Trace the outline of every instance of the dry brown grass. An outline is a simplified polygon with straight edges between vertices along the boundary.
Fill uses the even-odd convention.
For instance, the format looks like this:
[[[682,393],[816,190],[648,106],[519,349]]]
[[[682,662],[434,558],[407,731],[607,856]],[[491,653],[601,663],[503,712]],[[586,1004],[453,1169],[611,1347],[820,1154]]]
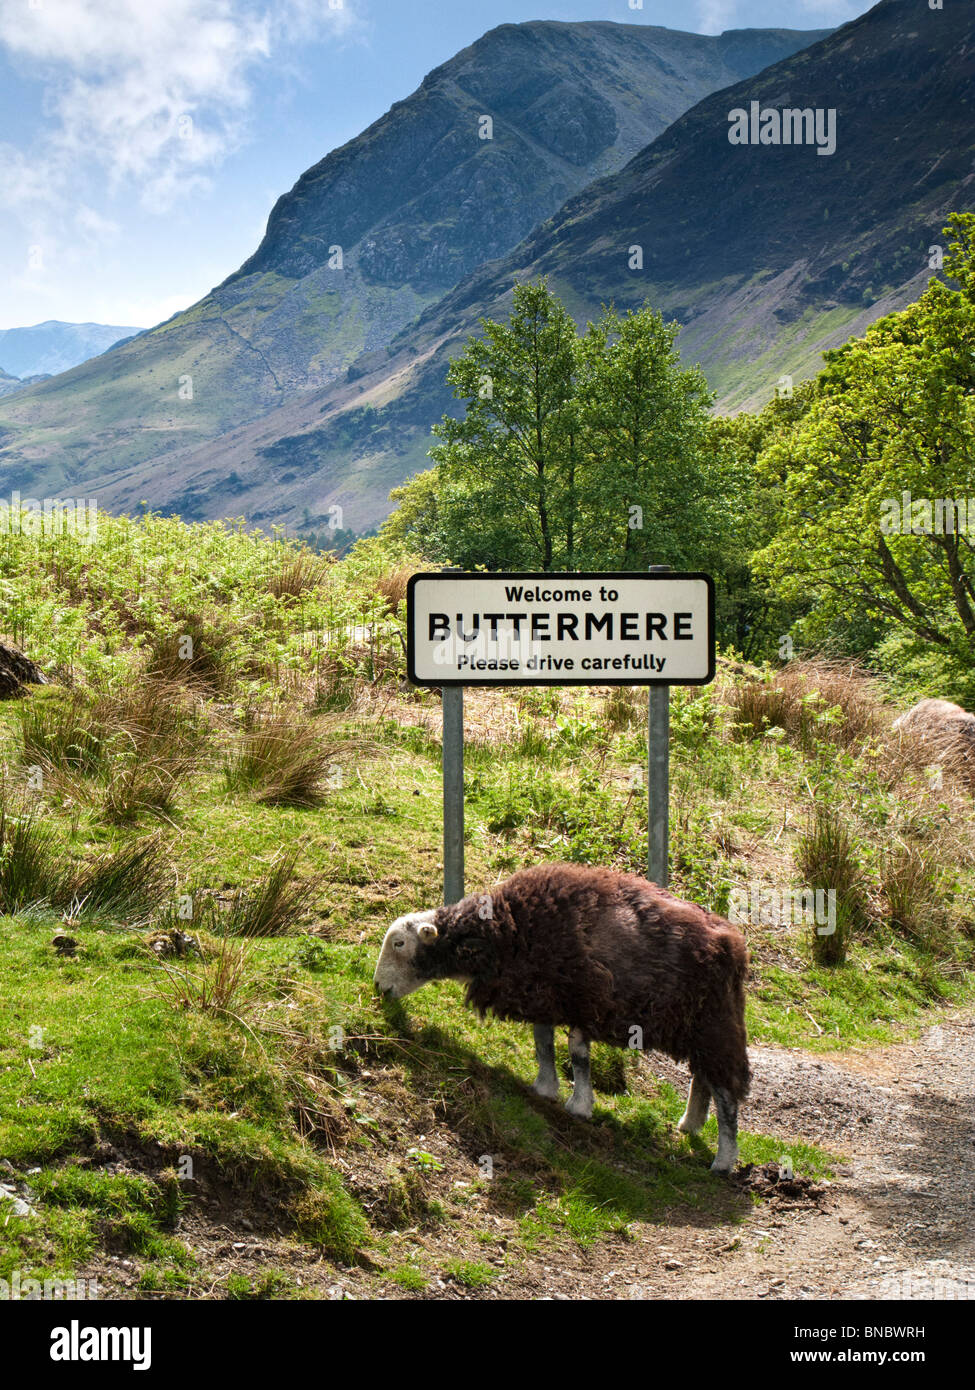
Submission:
[[[115,824],[131,823],[146,813],[170,819],[175,815],[177,794],[197,765],[194,756],[162,749],[142,754],[135,752],[118,760],[110,771],[102,804],[105,818]]]
[[[408,581],[416,570],[415,566],[405,564],[396,567],[378,576],[374,582],[377,593],[383,598],[386,607],[393,615],[397,612],[399,605],[406,597]]]
[[[52,690],[22,706],[19,712],[22,762],[41,768],[45,787],[54,787],[76,802],[102,800],[106,817],[117,824],[134,820],[145,810],[168,816],[174,809],[176,791],[195,769],[209,730],[197,700],[179,683],[144,676],[119,690],[97,692],[78,687],[68,691]]]
[[[888,722],[875,683],[857,663],[820,660],[796,661],[765,678],[745,680],[726,687],[726,703],[731,707],[733,724],[741,736],[751,737],[773,728],[781,728],[792,743],[806,751],[817,741],[824,740],[855,751],[880,737]]]
[[[155,636],[147,651],[146,672],[151,680],[181,684],[204,695],[222,694],[232,689],[236,676],[232,654],[232,638],[229,633],[217,630],[196,614],[183,619],[180,631],[164,636]]]
[[[947,895],[944,866],[939,857],[940,846],[927,846],[924,851],[916,844],[905,842],[892,846],[883,856],[880,879],[890,925],[895,931],[928,950],[937,950],[943,946],[950,933],[945,901]]]
[[[968,795],[975,793],[975,746],[970,739],[956,731],[927,732],[911,729],[891,730],[886,740],[885,751],[892,768],[898,769],[902,777],[910,772],[926,774],[932,790],[940,793],[953,786],[963,789]]]
[[[355,750],[363,751],[368,745],[367,740],[348,731],[341,715],[320,715],[311,721],[290,710],[258,710],[250,711],[246,725],[225,762],[224,770],[227,787],[232,792],[250,791],[258,801],[268,804],[310,807],[320,805],[327,791],[343,784],[345,763]]]
[[[321,586],[326,580],[335,558],[306,549],[294,549],[287,547],[275,561],[267,576],[267,588],[277,599],[297,599],[307,592]]]
[[[614,733],[632,727],[645,724],[648,717],[647,710],[647,701],[645,693],[625,686],[612,687],[602,704],[602,712],[608,729]]]

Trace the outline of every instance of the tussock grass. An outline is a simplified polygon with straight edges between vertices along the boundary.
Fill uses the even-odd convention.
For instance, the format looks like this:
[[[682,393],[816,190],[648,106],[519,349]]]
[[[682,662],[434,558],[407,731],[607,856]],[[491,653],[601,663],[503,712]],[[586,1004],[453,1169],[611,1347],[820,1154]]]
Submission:
[[[144,812],[170,819],[177,811],[177,794],[195,766],[195,760],[187,756],[156,752],[141,756],[135,754],[120,760],[109,773],[103,803],[105,819],[119,825],[135,822]]]
[[[248,971],[251,964],[251,950],[247,942],[238,942],[222,936],[212,943],[200,943],[200,960],[177,964],[158,957],[161,974],[152,976],[155,988],[162,998],[175,1009],[198,1011],[205,1014],[235,1015],[245,994],[248,984]]]
[[[947,886],[943,867],[933,852],[924,853],[916,844],[904,843],[892,847],[884,854],[881,867],[880,884],[887,906],[889,924],[895,931],[929,950],[943,949],[950,933],[946,909]]]
[[[267,590],[277,599],[299,599],[305,594],[318,588],[324,584],[335,561],[328,557],[307,549],[293,549],[288,547],[280,554],[273,555],[273,562],[267,577]]]
[[[408,581],[417,568],[411,564],[395,566],[379,574],[375,580],[375,591],[382,599],[386,609],[394,615],[406,597]]]
[[[3,796],[0,800],[0,913],[12,915],[36,904],[63,902],[71,893],[71,878],[62,858],[62,849],[54,828],[40,819],[36,804],[23,803],[14,810]]]
[[[293,848],[281,852],[265,874],[249,886],[218,897],[206,892],[189,895],[194,899],[193,926],[215,936],[234,937],[272,937],[292,934],[296,923],[317,895],[320,886],[317,877],[296,877],[299,849]],[[187,922],[171,910],[160,918],[161,929],[186,929]]]
[[[259,711],[251,713],[249,727],[243,730],[224,764],[225,785],[230,793],[251,792],[260,803],[311,808],[320,805],[327,791],[342,785],[344,778],[342,766],[354,747],[362,747],[364,742],[349,733],[343,720],[336,715],[321,715],[311,722],[289,712]]]
[[[42,818],[37,800],[26,800],[14,805],[5,797],[0,798],[0,913],[12,915],[41,903],[80,918],[143,919],[159,909],[165,895],[169,873],[163,844],[158,836],[132,840],[117,849],[105,851],[79,867],[72,866],[65,853],[65,846],[55,826]]]
[[[17,709],[23,762],[27,765],[37,765],[44,769],[93,776],[103,772],[109,760],[111,740],[118,731],[105,719],[105,710],[98,708],[97,700],[88,690],[78,688],[69,690],[54,689],[44,692],[42,698],[33,697],[21,703]]]
[[[786,667],[761,679],[746,679],[728,686],[727,697],[739,735],[749,737],[780,728],[795,746],[808,751],[818,739],[834,743],[844,748],[859,749],[880,735],[885,723],[875,685],[856,663],[819,660],[794,661]]]
[[[132,822],[145,812],[168,817],[175,812],[177,791],[195,769],[207,736],[206,721],[183,687],[168,680],[146,677],[118,691],[96,691],[78,687],[65,691],[52,691],[19,707],[20,759],[25,766],[39,766],[46,779],[77,799],[100,798],[105,818],[116,825]],[[98,794],[85,781],[98,780],[104,789]]]
[[[159,910],[172,885],[172,877],[162,836],[156,834],[124,843],[117,851],[102,854],[79,872],[72,883],[71,896],[75,915],[82,917],[132,921],[144,921]]]
[[[812,928],[811,944],[814,961],[822,965],[836,965],[845,962],[851,936],[866,924],[868,899],[862,863],[845,820],[835,808],[817,804],[810,813],[806,827],[797,837],[796,862],[805,884],[814,889],[835,892],[836,919],[834,932],[825,933],[820,923]]]
[[[219,629],[199,615],[187,615],[175,631],[154,634],[147,647],[146,670],[150,678],[184,685],[189,689],[208,695],[221,695],[232,690],[237,675],[233,652],[233,637],[228,631]]]

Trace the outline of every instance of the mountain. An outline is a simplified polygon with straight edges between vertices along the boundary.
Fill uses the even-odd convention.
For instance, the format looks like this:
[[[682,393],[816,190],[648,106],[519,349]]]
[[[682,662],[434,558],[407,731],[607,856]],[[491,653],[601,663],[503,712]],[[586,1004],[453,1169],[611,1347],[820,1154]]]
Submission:
[[[22,378],[54,375],[68,370],[105,351],[120,341],[142,332],[140,328],[111,326],[92,323],[72,323],[50,320],[33,326],[0,330],[0,359],[4,372]]]
[[[36,487],[97,486],[99,499],[109,506],[130,470],[146,467],[143,496],[159,499],[180,454],[270,412],[306,403],[365,353],[383,354],[396,334],[486,260],[506,254],[575,192],[615,171],[699,99],[803,47],[829,31],[746,30],[705,37],[641,24],[533,22],[498,27],[428,75],[419,88],[358,137],[317,164],[274,206],[262,243],[245,265],[196,305],[112,352],[6,401],[0,416],[0,482],[31,472]],[[225,496],[184,501],[189,512],[218,512],[235,507],[232,481]]]
[[[0,369],[0,396],[4,396],[18,390],[23,389],[24,384],[21,379],[11,375]]]
[[[823,351],[919,296],[932,272],[928,261],[950,211],[971,208],[975,159],[975,7],[956,5],[934,12],[909,0],[884,0],[872,10],[809,49],[697,104],[616,174],[585,188],[507,256],[477,269],[379,352],[365,355],[326,390],[311,392],[199,449],[170,454],[165,477],[154,466],[101,477],[113,507],[126,507],[141,498],[197,516],[243,511],[262,524],[322,525],[330,505],[342,505],[344,526],[361,531],[388,511],[388,489],[426,464],[430,424],[454,406],[444,384],[447,359],[477,327],[479,316],[505,317],[513,283],[545,275],[581,323],[611,299],[621,308],[649,301],[684,324],[681,346],[687,358],[701,361],[725,408],[768,401],[782,374],[798,378],[816,371]],[[836,151],[821,157],[813,145],[732,145],[730,113],[764,107],[835,111]],[[643,270],[628,268],[633,246],[643,247]]]
[[[11,375],[0,369],[0,398],[25,389],[29,386],[49,378],[47,374],[38,374],[22,378]]]

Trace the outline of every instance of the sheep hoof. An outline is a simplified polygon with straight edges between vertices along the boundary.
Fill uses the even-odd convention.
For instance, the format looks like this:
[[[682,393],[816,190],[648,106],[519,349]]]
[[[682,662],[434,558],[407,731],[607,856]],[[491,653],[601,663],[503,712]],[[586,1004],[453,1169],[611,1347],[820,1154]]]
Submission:
[[[560,1098],[560,1089],[557,1082],[543,1082],[537,1081],[531,1085],[530,1089],[532,1093],[544,1099],[557,1100]]]
[[[736,1153],[729,1158],[720,1157],[716,1157],[711,1166],[710,1171],[721,1174],[726,1176],[731,1174],[737,1164],[738,1154]]]
[[[566,1101],[565,1110],[570,1114],[578,1118],[590,1121],[592,1117],[593,1103],[591,1099],[580,1098],[578,1099],[573,1095]]]
[[[701,1125],[694,1123],[685,1112],[678,1122],[677,1129],[680,1133],[688,1135],[693,1135],[699,1132]]]

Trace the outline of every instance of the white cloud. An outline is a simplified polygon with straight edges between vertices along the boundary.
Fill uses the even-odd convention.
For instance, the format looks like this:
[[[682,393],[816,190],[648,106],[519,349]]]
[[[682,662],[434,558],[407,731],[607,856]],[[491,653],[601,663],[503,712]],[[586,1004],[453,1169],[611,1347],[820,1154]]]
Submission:
[[[735,23],[737,8],[737,0],[698,0],[698,16],[699,32],[706,34],[719,34],[727,29],[736,27]]]
[[[49,124],[29,168],[18,168],[18,202],[35,202],[39,194],[63,188],[75,179],[80,167],[98,166],[114,190],[134,185],[145,207],[157,212],[206,185],[209,172],[244,139],[255,74],[278,47],[312,36],[347,33],[356,23],[348,0],[336,7],[325,0],[89,0],[0,0],[0,42],[13,62],[43,83]],[[0,150],[0,162],[17,165],[17,153]]]

